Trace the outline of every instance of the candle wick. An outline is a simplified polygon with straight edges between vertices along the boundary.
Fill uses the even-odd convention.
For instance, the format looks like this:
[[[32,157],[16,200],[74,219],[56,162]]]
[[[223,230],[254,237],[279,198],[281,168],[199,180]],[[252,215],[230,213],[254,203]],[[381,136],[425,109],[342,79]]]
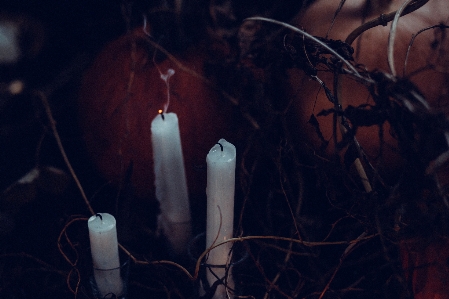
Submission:
[[[164,115],[163,110],[160,110],[158,111],[162,118],[162,120],[166,120],[165,119]]]
[[[102,220],[100,221],[104,220],[102,219],[102,215],[98,213],[97,212],[96,217],[98,217]]]
[[[223,151],[223,145],[220,143],[215,143],[218,144],[220,146],[222,153]]]

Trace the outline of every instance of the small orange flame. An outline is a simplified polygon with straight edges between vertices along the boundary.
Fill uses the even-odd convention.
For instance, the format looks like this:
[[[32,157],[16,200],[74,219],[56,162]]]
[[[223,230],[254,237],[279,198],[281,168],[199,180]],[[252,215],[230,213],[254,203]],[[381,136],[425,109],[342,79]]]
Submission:
[[[161,109],[157,111],[159,112],[157,113],[162,114],[163,112],[163,110]]]

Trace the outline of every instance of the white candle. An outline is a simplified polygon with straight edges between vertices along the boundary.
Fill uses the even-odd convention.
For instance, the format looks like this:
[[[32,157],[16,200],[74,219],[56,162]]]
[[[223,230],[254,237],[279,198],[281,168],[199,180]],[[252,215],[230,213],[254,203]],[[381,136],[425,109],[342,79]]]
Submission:
[[[234,202],[235,184],[236,150],[235,146],[221,138],[218,143],[209,152],[206,159],[207,163],[207,220],[206,243],[207,249],[212,245],[228,240],[233,237]],[[230,251],[233,243],[227,243],[211,250],[208,257],[207,263],[213,265],[228,265],[231,259]],[[217,288],[214,298],[227,298],[225,287],[222,285]],[[219,278],[224,278],[226,270],[223,268],[210,268]],[[208,270],[207,275],[210,286],[218,279]],[[226,278],[228,287],[234,287],[231,275]]]
[[[160,204],[161,213],[158,218],[158,225],[170,243],[175,253],[178,254],[185,252],[187,244],[190,238],[191,230],[190,222],[191,218],[185,170],[177,115],[174,113],[165,113],[156,115],[151,124],[153,155],[155,178],[156,196]]]
[[[123,287],[123,283],[120,274],[120,265],[118,249],[118,245],[116,227],[116,221],[114,217],[107,213],[101,213],[89,218],[88,223],[89,236],[94,270],[94,276],[98,289],[103,297],[108,294],[112,293],[118,296],[122,295]]]

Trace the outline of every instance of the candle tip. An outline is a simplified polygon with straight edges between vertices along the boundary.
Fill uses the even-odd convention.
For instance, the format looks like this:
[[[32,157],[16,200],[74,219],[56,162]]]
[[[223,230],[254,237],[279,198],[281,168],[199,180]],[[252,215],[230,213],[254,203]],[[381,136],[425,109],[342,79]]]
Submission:
[[[163,115],[163,110],[159,109],[161,110],[158,110],[158,112],[161,116],[163,120],[165,120],[164,113]]]
[[[99,217],[101,221],[103,220],[102,217],[102,215],[98,213],[97,212],[96,217]]]
[[[223,145],[222,144],[218,142],[217,144],[220,146],[221,150],[222,152],[223,150]]]

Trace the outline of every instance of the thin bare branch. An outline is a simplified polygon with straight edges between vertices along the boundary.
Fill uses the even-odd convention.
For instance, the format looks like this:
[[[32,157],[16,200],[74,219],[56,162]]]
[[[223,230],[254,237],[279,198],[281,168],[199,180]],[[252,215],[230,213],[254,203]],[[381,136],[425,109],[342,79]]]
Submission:
[[[366,237],[366,233],[364,231],[362,234],[347,247],[341,256],[340,259],[339,263],[325,287],[321,293],[318,299],[322,299],[329,288],[337,273],[341,267],[345,259],[350,253],[358,243],[360,241]]]
[[[58,146],[60,152],[68,169],[72,176],[77,186],[86,205],[89,211],[92,215],[96,215],[92,207],[76,174],[68,158],[64,148],[56,126],[56,122],[53,116],[50,106],[48,102],[47,97],[42,91],[37,90],[35,93],[41,100],[43,105],[50,124],[51,129]]]
[[[408,59],[411,49],[417,36],[418,36],[422,33],[428,30],[438,28],[444,29],[448,29],[449,27],[449,26],[443,24],[439,24],[437,25],[433,25],[422,29],[417,32],[418,33],[413,34],[408,46],[405,59],[403,72],[403,76],[407,75],[406,74]]]
[[[397,12],[393,12],[381,15],[377,18],[363,24],[352,31],[345,40],[350,46],[356,38],[364,32],[372,28],[379,26],[379,25],[386,26],[388,22],[393,20]],[[402,13],[402,17],[403,16],[412,12],[418,9],[427,3],[430,0],[416,0],[409,4]]]
[[[413,0],[406,0],[396,12],[390,29],[388,43],[388,62],[391,73],[394,76],[396,76],[396,71],[394,63],[394,46],[397,29],[398,21],[404,10]]]

